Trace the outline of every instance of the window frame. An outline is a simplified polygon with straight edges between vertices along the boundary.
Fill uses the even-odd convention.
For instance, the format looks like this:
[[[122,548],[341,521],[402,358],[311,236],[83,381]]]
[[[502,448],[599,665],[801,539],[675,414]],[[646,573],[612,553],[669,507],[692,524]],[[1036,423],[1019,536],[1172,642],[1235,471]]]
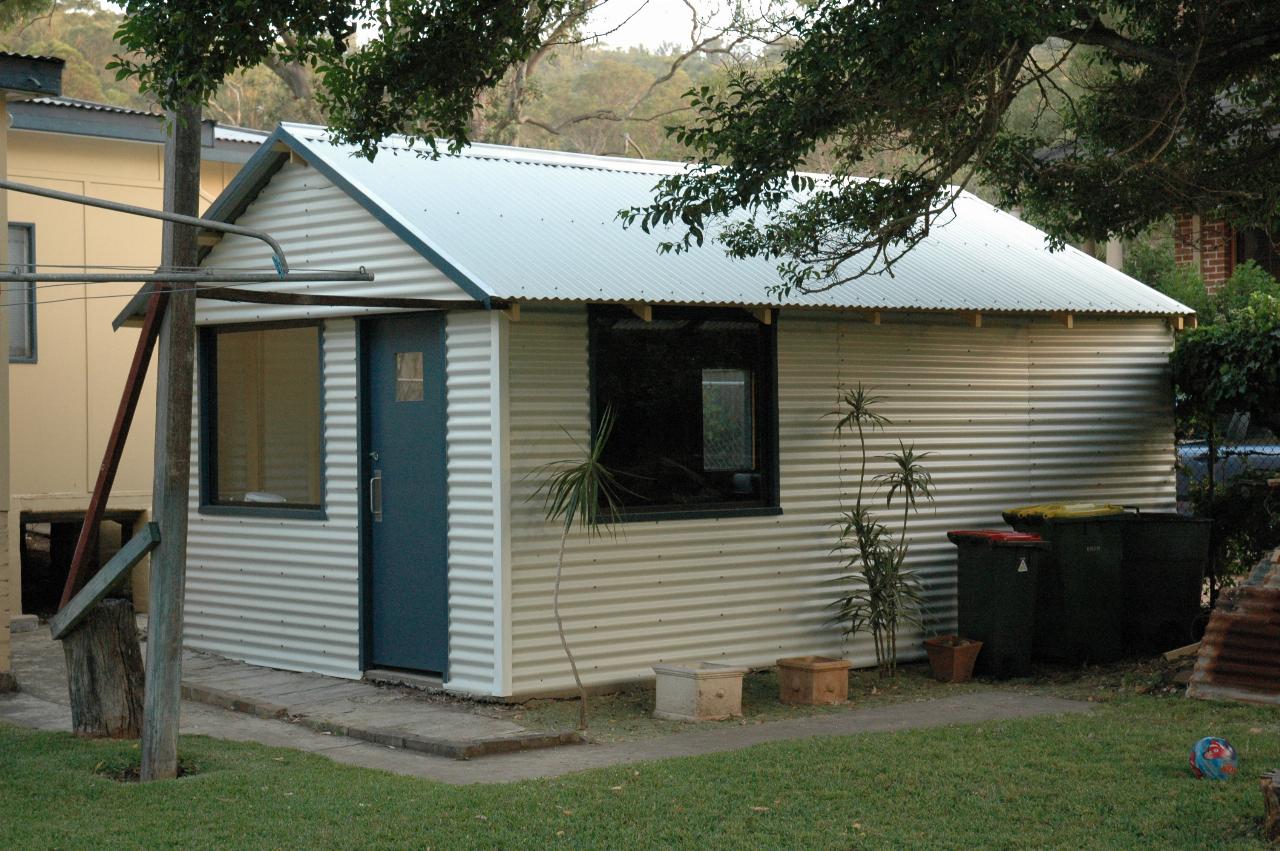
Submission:
[[[783,514],[780,497],[779,407],[777,338],[777,314],[775,310],[772,323],[764,324],[767,342],[763,356],[767,374],[758,377],[759,409],[755,420],[757,446],[761,456],[760,471],[764,481],[763,496],[759,503],[686,507],[666,505],[643,508],[624,506],[610,517],[611,522],[641,522],[779,516]],[[587,304],[586,317],[588,328],[588,383],[590,438],[594,446],[603,411],[599,404],[599,362],[600,330],[592,315],[603,309],[615,310],[620,306],[614,303]],[[706,317],[749,315],[744,309],[677,305],[652,307],[654,318]]]
[[[199,477],[199,514],[309,520],[327,520],[327,443],[325,433],[325,371],[324,367],[325,329],[323,320],[290,320],[284,321],[239,323],[198,327]],[[270,503],[230,503],[217,501],[217,395],[216,391],[217,339],[221,333],[280,330],[315,326],[318,338],[317,355],[318,359],[320,454],[320,485],[318,505],[285,505]]]
[[[8,362],[12,364],[33,364],[38,363],[37,307],[36,302],[37,290],[35,282],[27,282],[25,286],[28,292],[26,310],[31,344],[29,356],[14,356],[10,354]],[[10,221],[7,227],[26,230],[28,260],[27,268],[34,272],[36,264],[36,251],[35,223]],[[9,258],[8,266],[13,267],[12,258]]]

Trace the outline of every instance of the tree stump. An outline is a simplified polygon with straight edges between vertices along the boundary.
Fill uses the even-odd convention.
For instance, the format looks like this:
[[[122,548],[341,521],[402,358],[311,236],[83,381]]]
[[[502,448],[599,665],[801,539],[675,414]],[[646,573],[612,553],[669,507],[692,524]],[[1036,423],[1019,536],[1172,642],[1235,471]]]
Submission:
[[[1262,776],[1261,785],[1264,802],[1263,839],[1270,842],[1280,842],[1280,768]]]
[[[132,602],[121,599],[104,599],[90,610],[82,622],[62,640],[66,661],[74,734],[87,737],[128,739],[140,737],[143,715],[144,675]]]

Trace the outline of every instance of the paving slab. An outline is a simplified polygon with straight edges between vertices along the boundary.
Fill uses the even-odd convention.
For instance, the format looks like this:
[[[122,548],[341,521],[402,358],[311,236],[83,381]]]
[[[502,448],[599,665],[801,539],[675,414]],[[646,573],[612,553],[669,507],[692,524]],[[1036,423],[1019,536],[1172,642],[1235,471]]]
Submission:
[[[458,759],[467,759],[526,748],[536,749],[582,743],[584,739],[574,731],[555,732],[530,731],[513,722],[475,711],[474,705],[413,690],[307,673],[272,670],[210,655],[184,652],[182,693],[185,700],[262,719],[288,720],[313,732]],[[59,643],[52,641],[44,630],[14,637],[14,668],[21,688],[36,698],[64,706],[68,705],[64,656]],[[63,729],[70,728],[69,712]]]

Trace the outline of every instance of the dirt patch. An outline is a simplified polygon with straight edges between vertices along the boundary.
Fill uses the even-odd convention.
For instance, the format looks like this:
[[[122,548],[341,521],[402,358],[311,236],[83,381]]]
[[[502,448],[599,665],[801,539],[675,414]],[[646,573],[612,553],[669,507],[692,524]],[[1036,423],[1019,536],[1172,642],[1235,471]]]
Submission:
[[[121,783],[133,783],[140,782],[140,763],[127,762],[127,763],[105,760],[95,765],[94,774]],[[199,767],[185,760],[179,759],[177,774],[178,778],[190,777],[199,773]]]

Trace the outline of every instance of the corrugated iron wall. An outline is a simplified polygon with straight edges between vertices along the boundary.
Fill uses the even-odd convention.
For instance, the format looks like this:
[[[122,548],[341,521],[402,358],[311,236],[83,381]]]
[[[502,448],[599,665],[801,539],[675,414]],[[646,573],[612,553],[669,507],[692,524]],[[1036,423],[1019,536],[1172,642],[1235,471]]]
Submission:
[[[277,172],[255,202],[236,220],[239,225],[268,231],[283,245],[293,270],[322,269],[358,270],[362,266],[375,273],[375,282],[354,284],[342,282],[248,285],[244,289],[356,294],[372,297],[409,297],[472,300],[450,280],[345,193],[311,167],[289,162]],[[348,308],[284,307],[242,303],[201,301],[199,315],[200,323],[244,322],[351,315],[377,311]],[[224,270],[272,271],[269,249],[258,240],[229,234],[210,251],[202,266]]]
[[[508,497],[500,436],[505,423],[501,373],[505,319],[494,312],[451,313],[446,327],[447,369],[448,560],[449,618],[449,688],[487,695],[504,693],[503,662],[507,634],[501,570],[509,542],[503,523],[502,501]]]
[[[865,636],[848,645],[827,619],[839,568],[829,553],[842,496],[849,497],[856,482],[856,444],[834,439],[827,414],[835,405],[837,387],[862,382],[876,389],[895,425],[871,439],[869,450],[875,457],[896,448],[899,438],[933,454],[926,460],[938,486],[938,501],[911,521],[912,562],[925,580],[934,621],[942,627],[955,623],[954,550],[942,534],[949,528],[1001,525],[1000,509],[1037,500],[1098,498],[1170,510],[1174,504],[1172,416],[1166,361],[1172,338],[1161,320],[1076,320],[1076,327],[991,321],[983,328],[960,327],[954,318],[879,326],[822,314],[783,313],[778,326],[782,517],[623,523],[616,538],[591,541],[576,535],[569,545],[561,602],[568,633],[586,680],[599,684],[643,677],[655,661],[717,658],[761,666],[790,653],[848,654],[860,665],[874,661]],[[542,519],[529,477],[540,464],[575,456],[588,431],[586,328],[584,309],[527,309],[510,329],[512,686],[515,694],[565,690],[573,685],[549,611],[558,536]],[[868,468],[869,477],[886,469],[879,461]]]
[[[325,521],[199,514],[198,413],[193,425],[193,469],[190,503],[186,605],[184,639],[187,647],[275,668],[310,671],[345,677],[360,677],[359,642],[358,460],[356,327],[354,319],[327,320],[323,330],[323,405]]]

